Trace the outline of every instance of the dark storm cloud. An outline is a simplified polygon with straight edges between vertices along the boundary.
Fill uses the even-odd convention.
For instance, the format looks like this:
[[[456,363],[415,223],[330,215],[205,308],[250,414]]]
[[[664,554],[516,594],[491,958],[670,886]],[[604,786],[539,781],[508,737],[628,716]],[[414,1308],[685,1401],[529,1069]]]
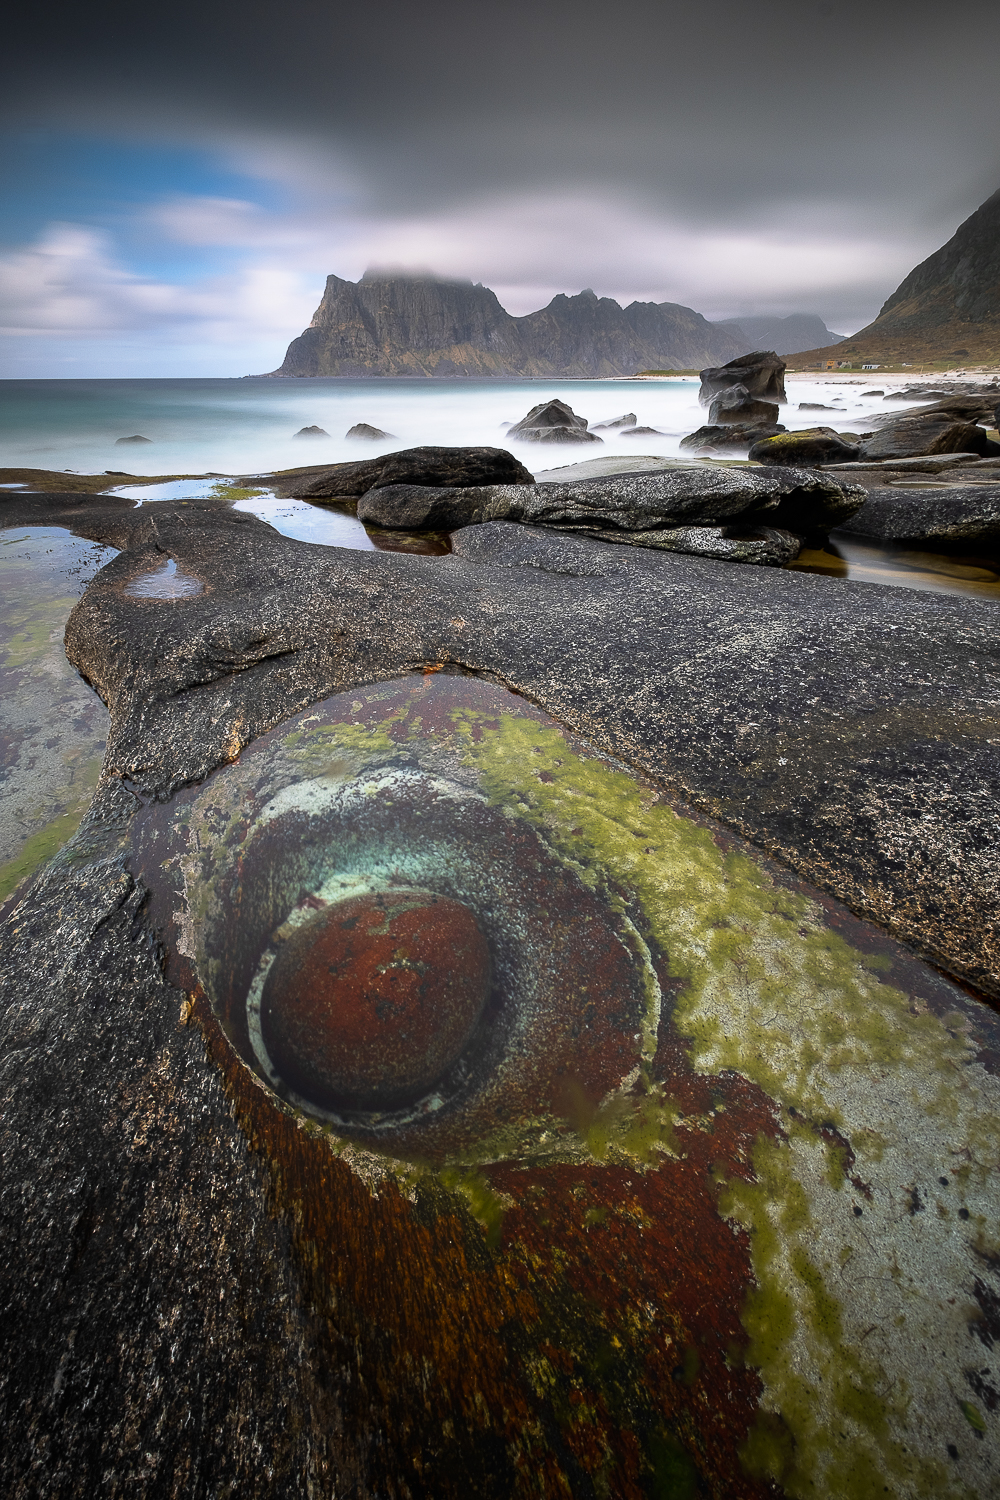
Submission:
[[[994,8],[978,0],[948,9],[893,0],[791,0],[753,5],[725,0],[682,5],[629,0],[615,4],[464,0],[375,0],[363,5],[182,0],[170,5],[102,4],[23,9],[5,38],[7,107],[24,115],[160,130],[286,133],[328,144],[364,176],[375,204],[396,208],[453,200],[471,191],[609,182],[714,218],[788,199],[867,200],[876,219],[909,204],[907,212],[947,221],[970,210],[1000,179],[995,129]]]
[[[99,192],[68,194],[51,168],[35,239],[8,226],[0,266],[0,324],[21,337],[106,338],[110,330],[184,326],[193,347],[251,336],[277,343],[307,322],[327,272],[356,277],[372,261],[486,281],[513,312],[527,312],[560,291],[592,286],[604,296],[681,301],[711,316],[818,310],[834,330],[851,332],[870,320],[903,276],[1000,184],[994,7],[981,0],[950,7],[893,0],[693,0],[689,3],[522,0],[352,0],[351,5],[303,0],[178,0],[171,4],[74,3],[20,10],[8,23],[0,63],[0,113],[13,131],[45,137],[50,163],[62,140],[92,138],[155,152],[165,145],[193,148],[243,186],[206,188],[195,173],[167,191],[120,177],[120,209],[98,209]],[[158,238],[188,262],[177,274],[129,261],[128,233],[134,243]]]

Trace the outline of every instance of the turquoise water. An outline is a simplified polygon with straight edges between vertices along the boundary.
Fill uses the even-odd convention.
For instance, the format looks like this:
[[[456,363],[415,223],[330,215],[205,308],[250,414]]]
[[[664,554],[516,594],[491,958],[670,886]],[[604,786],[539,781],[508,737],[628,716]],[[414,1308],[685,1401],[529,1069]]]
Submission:
[[[41,380],[0,382],[0,467],[32,467],[94,473],[117,471],[140,477],[157,474],[243,474],[364,457],[418,444],[511,446],[533,471],[600,454],[678,454],[680,438],[706,421],[695,378],[665,380],[537,381],[285,379]],[[508,443],[504,424],[518,421],[531,407],[554,396],[563,400],[593,425],[631,411],[658,434],[634,439],[617,432],[602,433],[603,443],[565,446]],[[817,381],[792,385],[780,419],[792,429],[814,425],[817,415],[797,409],[802,398],[838,404],[827,420],[844,429],[885,408],[880,397],[865,397],[865,388]],[[348,428],[365,421],[393,435],[380,443],[346,439]],[[329,437],[297,438],[295,433],[305,426],[322,427]],[[151,441],[117,446],[117,440],[136,435]]]

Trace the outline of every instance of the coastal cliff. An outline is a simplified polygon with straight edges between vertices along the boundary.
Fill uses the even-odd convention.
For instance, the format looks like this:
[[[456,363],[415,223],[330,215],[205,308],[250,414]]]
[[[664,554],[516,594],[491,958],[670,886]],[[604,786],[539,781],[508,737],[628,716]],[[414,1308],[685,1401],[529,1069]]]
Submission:
[[[750,346],[737,330],[715,326],[693,310],[674,303],[633,303],[625,307],[588,289],[574,296],[558,294],[544,309],[518,318],[507,313],[491,290],[479,284],[368,272],[357,284],[331,275],[310,326],[291,343],[276,376],[603,377],[633,374],[644,369],[687,369],[723,363],[749,350]]]

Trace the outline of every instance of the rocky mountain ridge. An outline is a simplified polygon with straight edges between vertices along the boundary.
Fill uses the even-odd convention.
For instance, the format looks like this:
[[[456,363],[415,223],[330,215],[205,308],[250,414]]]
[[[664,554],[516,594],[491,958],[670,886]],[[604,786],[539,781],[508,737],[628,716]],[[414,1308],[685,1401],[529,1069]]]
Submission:
[[[674,303],[635,302],[625,307],[588,289],[573,296],[558,294],[544,309],[521,317],[509,315],[489,288],[474,283],[368,272],[357,284],[329,275],[323,298],[308,329],[291,343],[277,376],[431,376],[600,378],[634,374],[645,369],[680,370],[720,364],[749,351],[751,345],[735,330],[712,323],[690,308]]]
[[[1000,362],[1000,189],[962,223],[948,242],[912,270],[885,303],[875,321],[839,345],[822,347],[800,353],[794,363],[800,368],[826,357],[883,364],[910,363],[991,364]]]

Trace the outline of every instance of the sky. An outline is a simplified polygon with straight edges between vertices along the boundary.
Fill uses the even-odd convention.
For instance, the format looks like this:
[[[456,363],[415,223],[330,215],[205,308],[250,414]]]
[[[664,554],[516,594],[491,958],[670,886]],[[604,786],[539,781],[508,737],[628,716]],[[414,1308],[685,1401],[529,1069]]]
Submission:
[[[289,341],[309,323],[328,273],[355,280],[371,265],[484,282],[514,315],[536,310],[559,291],[686,304],[710,318],[817,311],[833,331],[851,333],[868,323],[904,276],[1000,185],[996,6],[976,0],[933,6],[923,0],[619,0],[615,5],[549,0],[281,0],[74,1],[54,0],[8,20],[0,71],[0,378],[234,376],[275,369]]]

